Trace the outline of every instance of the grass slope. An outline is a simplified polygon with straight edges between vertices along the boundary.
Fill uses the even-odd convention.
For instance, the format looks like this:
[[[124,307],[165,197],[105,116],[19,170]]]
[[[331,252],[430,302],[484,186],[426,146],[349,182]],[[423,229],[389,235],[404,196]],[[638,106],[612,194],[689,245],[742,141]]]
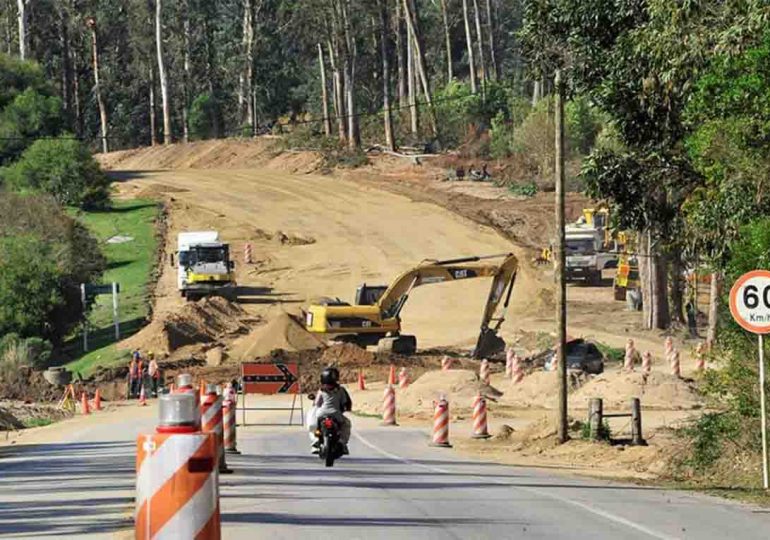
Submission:
[[[119,312],[121,339],[139,331],[148,316],[148,284],[152,273],[157,243],[154,224],[158,214],[158,205],[150,200],[135,199],[127,201],[115,201],[111,209],[105,211],[80,213],[78,217],[100,242],[108,264],[102,283],[120,283]],[[77,358],[68,364],[68,369],[87,375],[97,367],[113,365],[127,356],[127,352],[116,350],[113,322],[112,295],[97,296],[90,315],[89,352],[84,355],[82,349],[82,334],[75,337],[67,348],[70,355]],[[107,242],[117,236],[130,237],[129,241],[114,243]]]

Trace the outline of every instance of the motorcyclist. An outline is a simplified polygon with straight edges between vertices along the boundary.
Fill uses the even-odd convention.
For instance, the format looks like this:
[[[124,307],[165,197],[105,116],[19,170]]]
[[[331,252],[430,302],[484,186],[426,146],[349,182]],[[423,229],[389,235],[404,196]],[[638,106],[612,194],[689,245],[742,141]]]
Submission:
[[[346,389],[339,384],[339,370],[334,367],[327,367],[322,372],[320,378],[321,385],[314,403],[316,420],[325,417],[332,417],[339,427],[340,431],[340,441],[343,446],[343,454],[348,455],[348,446],[352,425],[349,419],[343,414],[352,410],[352,401]],[[317,438],[314,442],[314,453],[318,453],[318,443]]]

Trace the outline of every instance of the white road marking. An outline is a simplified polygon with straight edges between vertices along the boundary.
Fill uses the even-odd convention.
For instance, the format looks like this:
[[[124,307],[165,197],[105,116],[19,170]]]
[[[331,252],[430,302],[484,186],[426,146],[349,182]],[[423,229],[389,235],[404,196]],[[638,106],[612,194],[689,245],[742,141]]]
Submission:
[[[661,540],[679,540],[679,537],[671,536],[664,534],[622,517],[584,503],[531,487],[520,486],[497,480],[490,480],[491,483],[508,486],[544,497],[550,498],[569,505],[575,506],[602,518],[630,528],[654,538]],[[438,473],[451,475],[452,471],[416,462],[410,459],[389,452],[379,447],[354,431],[353,434],[361,443],[380,454],[386,457],[399,462]]]

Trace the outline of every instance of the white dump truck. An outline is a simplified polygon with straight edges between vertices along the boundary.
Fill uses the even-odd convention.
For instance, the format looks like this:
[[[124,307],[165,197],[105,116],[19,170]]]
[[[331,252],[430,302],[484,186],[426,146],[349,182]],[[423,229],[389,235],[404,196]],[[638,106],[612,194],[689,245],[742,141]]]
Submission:
[[[587,209],[581,219],[565,228],[566,244],[566,275],[568,282],[581,279],[592,284],[600,284],[602,277],[602,273],[604,269],[616,267],[618,259],[617,250],[613,245],[613,241],[608,238],[607,230],[606,215]]]
[[[204,296],[213,294],[230,297],[235,295],[234,262],[230,260],[229,245],[220,241],[218,231],[192,231],[179,233],[176,257],[176,264],[178,271],[178,288],[182,296],[190,300],[194,300]]]

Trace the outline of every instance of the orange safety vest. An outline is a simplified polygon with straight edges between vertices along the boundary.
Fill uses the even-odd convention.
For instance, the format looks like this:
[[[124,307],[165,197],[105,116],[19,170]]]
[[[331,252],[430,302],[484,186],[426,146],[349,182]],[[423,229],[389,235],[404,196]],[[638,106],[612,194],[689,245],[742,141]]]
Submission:
[[[137,369],[137,362],[134,360],[132,360],[129,365],[129,378],[134,379],[138,378],[138,374],[139,372]]]

